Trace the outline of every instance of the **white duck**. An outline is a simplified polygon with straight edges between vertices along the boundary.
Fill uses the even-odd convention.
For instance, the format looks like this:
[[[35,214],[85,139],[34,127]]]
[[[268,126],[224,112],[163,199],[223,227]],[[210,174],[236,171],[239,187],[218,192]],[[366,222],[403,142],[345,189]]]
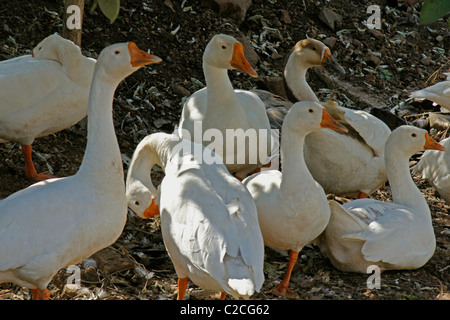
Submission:
[[[291,107],[283,122],[283,133],[281,140],[282,172],[275,170],[268,170],[256,173],[247,178],[243,182],[254,198],[258,212],[258,217],[265,245],[272,248],[282,250],[289,250],[289,264],[283,281],[271,291],[279,295],[286,296],[296,295],[288,288],[292,270],[297,260],[298,254],[304,246],[312,241],[324,231],[330,216],[330,209],[323,188],[315,181],[306,165],[303,154],[303,148],[306,136],[322,128],[330,128],[336,130],[347,130],[328,114],[322,106],[315,102],[305,101],[296,103]]]
[[[179,134],[182,138],[204,144],[221,156],[229,171],[241,179],[259,167],[269,158],[271,150],[271,137],[270,126],[263,103],[254,93],[243,90],[234,90],[227,74],[228,69],[237,69],[247,73],[254,78],[257,74],[245,58],[242,44],[233,37],[219,33],[212,38],[205,49],[203,57],[203,69],[206,82],[206,87],[194,93],[186,102],[183,109],[179,125]],[[212,137],[208,135],[207,130],[211,133],[218,135],[213,143],[208,144]],[[245,143],[245,137],[250,137],[251,142]],[[233,140],[237,137],[237,143]]]
[[[431,184],[438,192],[443,199],[450,205],[450,137],[441,141],[441,144],[447,149],[445,152],[441,152],[433,150],[429,150],[425,151],[417,165],[414,166],[413,171],[414,174],[419,174]]]
[[[392,202],[384,202],[372,199],[358,199],[341,205],[335,201],[330,201],[331,217],[328,225],[318,242],[321,249],[329,258],[333,265],[340,270],[352,272],[367,273],[369,266],[376,265],[382,270],[414,269],[423,266],[433,255],[436,243],[432,223],[431,214],[425,198],[412,180],[409,169],[409,159],[412,155],[425,149],[446,150],[441,145],[431,138],[425,130],[411,126],[400,126],[392,132],[386,143],[386,169],[392,193]]]
[[[248,297],[259,291],[264,280],[263,268],[264,246],[254,201],[246,188],[230,174],[223,163],[210,163],[212,151],[199,144],[180,138],[175,134],[155,133],[143,139],[134,152],[127,175],[127,197],[129,207],[141,217],[147,218],[160,212],[163,239],[178,276],[178,300],[183,300],[189,279],[204,290],[222,291],[221,300],[228,293],[235,297]],[[157,191],[153,185],[150,176],[151,169],[156,163],[163,168],[165,175]]]
[[[138,49],[133,42],[112,45],[102,50],[95,68],[89,100],[87,148],[80,169],[75,175],[63,178],[56,178],[36,183],[0,201],[0,282],[11,282],[33,289],[33,299],[48,299],[50,294],[46,287],[56,272],[66,266],[80,262],[99,250],[112,244],[120,235],[126,222],[127,208],[122,161],[112,119],[112,108],[114,92],[120,81],[144,65],[162,61],[158,57],[152,56]]]
[[[79,47],[69,40],[54,34],[41,41],[33,50],[33,57],[28,55],[0,62],[0,94],[2,98],[0,102],[0,142],[14,141],[21,143],[25,162],[25,173],[27,177],[39,181],[53,177],[46,173],[37,173],[32,160],[32,144],[35,138],[48,135],[72,126],[87,115],[89,91],[96,60],[83,56]]]
[[[305,146],[305,158],[309,169],[315,180],[321,184],[326,192],[341,196],[366,197],[385,183],[387,179],[385,174],[384,161],[384,144],[391,131],[383,121],[364,111],[354,110],[339,106],[335,103],[330,102],[323,104],[329,114],[349,129],[347,133],[330,130],[320,130],[312,133],[306,137]],[[319,102],[317,97],[306,81],[306,72],[311,67],[330,63],[338,69],[342,69],[334,59],[329,48],[319,41],[312,39],[308,39],[300,41],[295,45],[287,59],[284,71],[284,78],[287,95],[292,102],[305,100]],[[279,97],[272,97],[264,91],[255,91],[265,103],[272,128],[281,130],[284,117],[289,109],[285,102],[281,103]]]
[[[410,94],[410,98],[417,100],[421,100],[426,99],[434,102],[444,108],[448,111],[450,111],[450,73],[444,73],[446,76],[446,80],[437,83],[433,85],[423,89],[415,91]]]

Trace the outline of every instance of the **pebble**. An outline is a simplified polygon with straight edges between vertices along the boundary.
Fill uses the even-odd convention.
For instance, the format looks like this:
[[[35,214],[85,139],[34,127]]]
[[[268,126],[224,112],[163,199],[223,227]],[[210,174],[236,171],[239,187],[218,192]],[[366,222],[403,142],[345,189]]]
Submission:
[[[172,87],[173,92],[177,95],[183,97],[187,97],[191,95],[190,91],[182,86],[183,85],[177,84],[173,84]]]
[[[357,48],[361,46],[361,42],[360,41],[356,39],[352,39],[352,44],[353,44],[355,48]]]
[[[384,39],[384,37],[385,37],[383,33],[376,29],[369,29],[368,32],[377,39]]]
[[[335,30],[335,27],[340,27],[342,24],[342,20],[343,20],[342,16],[331,9],[325,7],[320,11],[319,15],[319,19],[323,22],[329,27],[333,30]]]
[[[282,10],[280,10],[281,16],[281,21],[285,23],[286,24],[291,24],[292,22],[292,21],[287,10],[280,9]]]
[[[429,66],[432,62],[431,58],[427,57],[425,57],[421,59],[421,64],[426,65],[424,66]]]
[[[327,45],[330,49],[334,49],[333,48],[336,43],[337,39],[333,37],[329,37],[331,38],[327,38],[322,41],[325,45]]]
[[[375,68],[381,64],[381,59],[372,53],[369,53],[364,60],[367,64],[368,65],[374,68]]]
[[[3,25],[3,30],[7,33],[12,33],[12,31],[6,23],[4,24]]]

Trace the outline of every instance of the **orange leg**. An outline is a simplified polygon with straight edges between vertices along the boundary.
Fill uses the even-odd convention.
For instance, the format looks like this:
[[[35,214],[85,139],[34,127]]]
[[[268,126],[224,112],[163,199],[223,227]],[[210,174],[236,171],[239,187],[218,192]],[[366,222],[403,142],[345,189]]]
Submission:
[[[32,289],[32,299],[35,300],[49,300],[50,298],[50,291],[47,289]]]
[[[369,198],[369,195],[367,193],[363,192],[359,192],[358,197],[358,199],[367,198]]]
[[[22,152],[24,156],[25,162],[25,173],[26,177],[32,179],[36,181],[42,181],[48,179],[53,178],[55,177],[51,175],[46,173],[42,173],[38,174],[34,166],[32,158],[32,146],[30,145],[22,145]]]
[[[298,295],[292,291],[288,288],[293,268],[295,265],[298,258],[298,254],[300,253],[295,251],[291,250],[289,252],[289,260],[288,267],[283,280],[278,286],[273,289],[272,289],[268,292],[272,292],[275,294],[279,296],[291,297],[295,297]]]
[[[225,300],[227,293],[224,291],[223,291],[220,296],[220,300]]]
[[[179,278],[178,281],[178,289],[177,300],[184,300],[184,296],[187,288],[188,286],[189,278]]]

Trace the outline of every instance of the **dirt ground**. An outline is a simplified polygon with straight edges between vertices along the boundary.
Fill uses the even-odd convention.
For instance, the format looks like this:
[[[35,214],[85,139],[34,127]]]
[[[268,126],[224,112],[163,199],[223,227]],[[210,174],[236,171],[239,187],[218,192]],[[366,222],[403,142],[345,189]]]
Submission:
[[[92,2],[87,0],[83,25],[82,48],[84,54],[95,58],[106,45],[117,42],[132,41],[162,58],[163,63],[139,70],[120,84],[114,99],[114,119],[117,136],[124,159],[124,170],[136,146],[143,137],[157,131],[171,132],[180,117],[183,99],[205,85],[201,64],[204,46],[215,33],[226,33],[252,41],[255,54],[250,60],[260,76],[257,80],[235,72],[229,72],[234,87],[247,89],[263,86],[262,78],[280,76],[285,57],[296,42],[307,37],[327,41],[334,55],[347,72],[344,76],[338,75],[333,88],[320,71],[311,70],[308,75],[310,84],[321,100],[334,99],[351,108],[370,110],[370,106],[383,110],[390,109],[407,99],[409,92],[444,78],[442,74],[450,69],[450,34],[446,23],[442,20],[427,26],[419,26],[418,21],[421,4],[410,7],[393,0],[336,1],[314,0],[292,1],[282,0],[254,1],[242,23],[219,15],[200,0],[129,0],[123,1],[118,19],[112,25],[98,9],[93,13],[89,12]],[[430,205],[437,242],[435,254],[425,266],[417,270],[381,273],[381,288],[370,290],[367,286],[368,275],[339,272],[314,246],[303,249],[293,273],[290,286],[302,299],[369,300],[373,299],[416,300],[450,299],[450,267],[449,207],[428,183],[415,176],[416,182]],[[80,262],[82,289],[73,290],[65,285],[70,274],[64,269],[57,274],[49,286],[53,299],[66,300],[133,300],[140,299],[163,300],[176,298],[176,275],[163,245],[158,218],[144,221],[129,212],[127,225],[117,243],[95,255],[97,267]],[[61,0],[20,1],[0,2],[0,60],[26,54],[44,37],[55,32],[61,33],[63,10]],[[81,162],[86,142],[86,122],[82,121],[71,128],[35,141],[33,157],[38,171],[49,171],[59,177],[76,174]],[[23,174],[24,161],[18,143],[0,144],[0,199],[32,184]],[[255,294],[251,299],[278,299],[267,291],[282,279],[288,262],[287,253],[266,249],[265,280],[261,293]],[[30,290],[4,282],[0,287],[0,299],[25,300],[30,299]],[[363,22],[368,19],[367,7],[373,4],[381,5],[382,30],[370,31]],[[433,105],[425,103],[411,105],[411,113],[403,115],[402,119],[414,124],[420,114],[438,110]],[[323,6],[329,7],[342,17],[333,30],[318,17]],[[218,299],[219,293],[207,292],[191,284],[185,297],[192,300]],[[372,195],[376,199],[390,200],[388,186]],[[158,172],[153,174],[157,184],[162,174]]]

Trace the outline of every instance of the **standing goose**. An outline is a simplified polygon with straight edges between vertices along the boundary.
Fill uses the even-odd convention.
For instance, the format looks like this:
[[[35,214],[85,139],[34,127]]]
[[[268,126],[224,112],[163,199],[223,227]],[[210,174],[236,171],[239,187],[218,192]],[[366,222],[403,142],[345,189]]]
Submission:
[[[292,270],[297,260],[298,254],[304,246],[311,242],[322,233],[326,226],[330,217],[330,210],[324,190],[314,179],[306,165],[303,154],[303,148],[306,136],[322,128],[345,131],[346,129],[333,119],[319,103],[308,101],[296,103],[291,107],[283,122],[283,133],[281,140],[282,172],[275,170],[269,170],[254,174],[242,181],[254,198],[258,212],[258,218],[265,245],[272,248],[282,250],[289,250],[289,264],[283,281],[271,291],[279,295],[286,296],[294,295],[288,287]]]
[[[306,137],[305,146],[305,158],[309,169],[315,180],[321,184],[326,192],[341,196],[366,197],[385,183],[387,179],[385,174],[384,161],[384,144],[391,131],[385,123],[367,112],[345,108],[329,101],[324,106],[329,114],[339,122],[347,127],[348,132],[339,132],[332,130],[320,130],[312,133]],[[338,70],[342,69],[332,57],[330,49],[321,42],[313,39],[306,39],[300,41],[295,45],[287,59],[284,71],[284,81],[287,95],[291,102],[300,101],[311,101],[320,102],[306,81],[306,72],[310,67],[319,66],[327,62],[335,66]],[[272,98],[262,91],[261,97],[266,106],[268,115],[272,128],[281,130],[284,117],[289,109],[285,102],[281,103],[279,97]]]
[[[262,165],[270,156],[271,148],[271,131],[264,105],[257,95],[249,91],[241,90],[234,90],[228,76],[228,69],[238,69],[255,78],[257,74],[245,58],[242,44],[232,37],[224,34],[214,36],[207,45],[203,57],[203,69],[206,82],[206,87],[194,93],[186,102],[183,108],[179,126],[179,134],[182,138],[204,144],[212,149],[221,156],[229,171],[241,179]],[[215,139],[203,134],[207,131],[222,136]],[[245,143],[246,136],[251,138],[249,142]],[[209,144],[211,138],[214,142]],[[233,140],[236,135],[237,141]]]
[[[32,143],[36,138],[48,135],[67,128],[78,122],[87,115],[89,92],[96,60],[83,56],[79,47],[71,41],[54,34],[41,41],[33,50],[33,57],[28,55],[0,62],[0,94],[2,98],[0,102],[0,142],[15,141],[21,143],[25,162],[25,176],[38,182],[53,177],[46,173],[37,173],[32,160]]]
[[[127,198],[129,207],[140,216],[144,218],[160,213],[161,217],[161,229],[164,242],[178,276],[178,300],[183,300],[189,279],[203,289],[222,292],[221,300],[228,293],[235,297],[248,297],[259,291],[264,280],[263,268],[264,246],[254,201],[246,188],[228,172],[223,163],[210,163],[211,158],[206,158],[213,152],[202,145],[163,133],[155,133],[143,139],[134,152],[127,175]],[[150,176],[151,169],[156,163],[163,168],[165,175],[158,190],[153,186]]]
[[[369,266],[376,265],[382,270],[416,269],[422,267],[433,255],[436,244],[430,210],[424,197],[411,178],[409,167],[409,157],[425,149],[444,150],[446,149],[430,137],[425,130],[411,126],[400,126],[392,132],[386,143],[386,150],[385,157],[387,174],[392,193],[392,202],[384,202],[372,199],[358,199],[341,205],[335,201],[330,201],[331,213],[330,222],[318,242],[321,249],[328,257],[334,266],[339,270],[362,273],[367,273]]]
[[[126,222],[127,206],[121,156],[115,133],[112,116],[112,108],[114,92],[120,81],[144,65],[162,61],[158,58],[138,49],[133,42],[112,45],[102,50],[95,68],[88,105],[88,131],[86,152],[79,170],[75,175],[63,178],[56,178],[36,183],[0,201],[0,282],[12,282],[32,289],[34,299],[49,299],[50,293],[47,287],[53,276],[63,267],[77,263],[103,248],[112,244],[120,235]]]
[[[429,150],[425,151],[417,165],[414,166],[413,171],[414,174],[419,174],[431,184],[438,192],[441,197],[444,198],[447,203],[450,204],[450,136],[440,142],[447,149],[445,152],[441,152],[434,150]]]

